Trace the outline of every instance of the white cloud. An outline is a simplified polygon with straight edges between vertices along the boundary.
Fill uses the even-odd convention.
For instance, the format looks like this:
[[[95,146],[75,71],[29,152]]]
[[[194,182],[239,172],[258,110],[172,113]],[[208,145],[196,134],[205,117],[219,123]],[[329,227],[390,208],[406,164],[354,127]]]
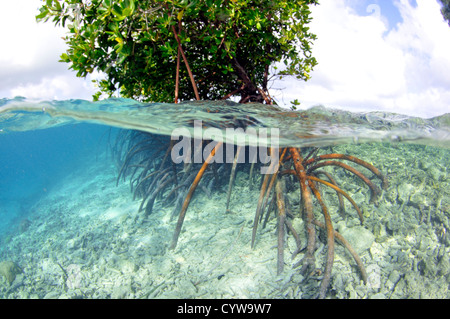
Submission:
[[[53,77],[44,77],[40,79],[40,82],[36,83],[30,83],[22,84],[10,89],[11,96],[24,96],[29,99],[42,100],[46,100],[50,99],[61,100],[73,98],[87,99],[91,99],[92,93],[95,89],[93,84],[86,80],[75,78],[75,74],[71,74],[67,75],[56,75]]]
[[[319,5],[312,8],[314,19],[310,29],[318,36],[313,53],[319,63],[308,82],[289,80],[274,83],[277,88],[285,87],[282,95],[272,92],[283,103],[298,98],[305,107],[320,104],[353,110],[382,110],[426,117],[434,116],[449,112],[450,94],[450,29],[441,16],[437,0],[417,0],[417,6],[412,6],[409,0],[395,0],[404,21],[400,23],[393,29],[388,29],[389,24],[385,16],[372,5],[367,16],[360,16],[352,7],[357,0],[321,0]],[[68,70],[68,64],[58,62],[60,54],[67,49],[63,40],[64,30],[54,27],[52,22],[36,24],[35,17],[42,2],[38,0],[22,0],[18,1],[2,1],[0,13],[0,38],[2,45],[0,53],[0,98],[18,95],[40,99],[66,99],[75,98],[90,99],[95,90],[89,78],[85,80],[76,77],[74,72]]]
[[[86,80],[77,78],[74,72],[68,70],[68,64],[58,62],[61,54],[66,50],[66,46],[62,38],[65,34],[65,30],[60,27],[55,27],[51,21],[44,23],[37,23],[35,18],[43,1],[37,0],[21,0],[19,1],[2,1],[0,13],[0,40],[3,46],[0,55],[0,98],[6,97],[11,98],[18,95],[38,99],[62,99],[77,98],[90,99],[95,90],[91,84],[90,78]]]
[[[60,28],[55,27],[51,24],[36,23],[35,16],[38,12],[40,1],[32,0],[22,0],[20,1],[4,1],[0,13],[0,24],[2,47],[4,48],[0,53],[0,61],[2,65],[7,67],[6,70],[31,71],[37,70],[43,66],[51,66],[51,70],[62,69],[57,67],[57,63],[59,56],[65,48],[64,41],[60,38],[64,35],[64,31]],[[2,67],[2,75],[6,72]]]
[[[372,15],[360,16],[343,0],[321,0],[320,5],[313,8],[313,22],[310,29],[319,37],[314,46],[313,54],[319,63],[312,74],[312,79],[307,83],[296,81],[284,82],[287,88],[284,101],[299,99],[304,106],[323,104],[327,106],[344,108],[354,110],[381,110],[425,117],[430,117],[449,112],[450,94],[450,29],[441,16],[439,4],[434,0],[417,0],[417,7],[413,7],[408,0],[401,0],[396,2],[404,21],[395,28],[388,30],[387,20],[376,11]]]

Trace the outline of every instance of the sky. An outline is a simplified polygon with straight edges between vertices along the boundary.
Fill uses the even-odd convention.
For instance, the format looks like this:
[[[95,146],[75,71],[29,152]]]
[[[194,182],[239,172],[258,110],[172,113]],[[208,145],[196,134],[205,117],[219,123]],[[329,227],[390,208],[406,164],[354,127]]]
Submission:
[[[271,94],[282,106],[290,106],[290,101],[297,99],[301,102],[300,109],[318,105],[343,109],[355,112],[384,111],[428,118],[450,112],[450,27],[441,15],[438,0],[320,0],[320,5],[312,7],[311,31],[319,38],[314,42],[313,53],[318,62],[308,82],[287,78],[272,83]],[[99,78],[101,74],[94,74],[85,79],[77,78],[73,71],[68,70],[68,64],[58,62],[60,54],[67,50],[63,38],[65,30],[55,27],[53,23],[36,23],[35,17],[41,4],[41,0],[0,0],[0,98],[12,98],[19,95],[31,99],[48,100],[83,99],[90,100],[96,89],[91,79]]]

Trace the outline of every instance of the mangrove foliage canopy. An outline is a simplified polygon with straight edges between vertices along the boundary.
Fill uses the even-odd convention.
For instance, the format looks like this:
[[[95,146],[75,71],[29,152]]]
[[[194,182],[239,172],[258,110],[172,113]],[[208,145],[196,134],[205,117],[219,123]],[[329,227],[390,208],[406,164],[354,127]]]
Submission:
[[[448,22],[448,23],[450,27],[450,0],[439,0],[441,4],[441,12],[445,20]]]
[[[52,21],[67,28],[68,32],[65,38],[68,48],[61,56],[61,61],[70,63],[70,68],[77,71],[77,76],[84,77],[95,70],[105,74],[105,79],[98,80],[99,90],[94,99],[104,94],[111,95],[119,89],[121,96],[143,101],[160,102],[174,102],[174,97],[181,100],[204,99],[214,100],[234,96],[241,96],[241,102],[256,101],[272,102],[268,92],[268,83],[270,79],[289,75],[306,81],[317,62],[311,54],[311,45],[315,37],[307,26],[310,21],[310,5],[317,4],[316,0],[293,1],[289,0],[108,0],[46,0],[35,18],[39,21]]]

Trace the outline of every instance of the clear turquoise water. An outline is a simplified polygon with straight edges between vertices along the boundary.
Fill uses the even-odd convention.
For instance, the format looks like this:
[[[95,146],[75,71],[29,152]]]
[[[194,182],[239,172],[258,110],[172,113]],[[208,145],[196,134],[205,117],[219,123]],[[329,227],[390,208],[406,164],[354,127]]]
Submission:
[[[73,123],[82,122],[102,124],[120,128],[141,130],[146,132],[169,135],[177,128],[193,129],[193,121],[202,121],[205,128],[213,127],[223,129],[229,127],[278,128],[280,132],[280,146],[327,146],[345,143],[366,142],[411,143],[450,148],[450,113],[430,119],[415,118],[399,114],[375,112],[357,113],[328,109],[322,106],[303,111],[293,112],[273,106],[258,104],[240,105],[232,102],[212,101],[193,102],[178,104],[160,103],[146,104],[127,99],[114,99],[97,102],[79,100],[31,102],[20,98],[12,100],[0,99],[0,132],[26,131],[54,127]]]
[[[448,184],[450,137],[450,114],[430,119],[414,118],[397,114],[373,113],[354,113],[317,107],[304,111],[292,112],[271,106],[254,104],[242,105],[226,102],[197,102],[178,104],[144,104],[125,99],[114,99],[94,103],[80,100],[35,102],[20,98],[0,100],[0,235],[2,246],[0,261],[11,257],[12,246],[6,244],[16,235],[18,223],[32,214],[41,199],[58,190],[58,183],[70,174],[79,170],[92,159],[98,157],[105,161],[104,154],[108,153],[115,138],[121,129],[136,130],[170,136],[175,129],[182,128],[193,137],[202,137],[207,129],[213,127],[219,129],[215,139],[226,141],[226,128],[239,127],[245,129],[254,128],[257,132],[269,128],[279,128],[279,146],[308,147],[312,146],[331,147],[372,162],[390,177],[391,189],[396,195],[392,199],[388,190],[385,194],[385,201],[377,208],[388,234],[403,227],[391,225],[386,216],[397,210],[404,212],[404,218],[408,218],[405,207],[417,210],[420,216],[436,211],[435,222],[429,221],[434,228],[433,233],[444,234],[444,239],[436,235],[435,239],[445,248],[449,240],[445,234],[448,224],[448,192],[444,190]],[[401,189],[423,189],[425,208],[421,210],[418,199],[402,194]],[[204,124],[202,131],[195,130],[193,123],[199,120]],[[376,232],[375,221],[369,222],[369,230]],[[260,134],[254,139],[245,142],[250,144],[259,142]],[[427,273],[419,268],[418,272]],[[405,202],[405,195],[410,202]],[[444,230],[437,230],[442,226]]]
[[[354,113],[318,107],[305,111],[294,112],[261,104],[241,105],[231,102],[194,102],[179,104],[156,103],[146,104],[127,99],[115,99],[93,102],[82,100],[50,101],[32,101],[22,98],[0,99],[0,197],[3,203],[11,201],[13,208],[3,209],[3,219],[19,214],[45,191],[66,172],[76,166],[84,156],[94,156],[105,149],[118,129],[134,129],[156,134],[169,135],[177,128],[187,128],[194,138],[193,120],[201,120],[205,127],[221,128],[225,138],[225,127],[276,128],[280,129],[279,146],[324,146],[370,142],[407,143],[441,147],[445,149],[450,148],[450,114],[430,119],[421,119],[401,115],[374,112],[368,113]]]

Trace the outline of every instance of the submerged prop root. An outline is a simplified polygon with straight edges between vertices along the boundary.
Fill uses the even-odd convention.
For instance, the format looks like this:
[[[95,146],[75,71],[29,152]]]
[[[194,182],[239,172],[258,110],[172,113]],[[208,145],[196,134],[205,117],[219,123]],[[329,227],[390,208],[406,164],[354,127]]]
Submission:
[[[218,149],[222,146],[223,142],[218,142],[208,157],[203,164],[201,168],[197,174],[191,186],[190,187],[183,204],[177,223],[170,247],[171,250],[175,249],[178,239],[182,227],[186,212],[193,194],[205,171],[207,167],[214,157]]]
[[[300,214],[304,221],[307,240],[304,256],[301,261],[303,273],[310,274],[316,272],[315,261],[317,234],[316,227],[324,229],[326,234],[327,253],[323,274],[318,293],[319,298],[325,298],[330,283],[335,251],[335,240],[343,245],[351,254],[359,267],[363,280],[367,283],[367,275],[361,260],[351,246],[333,227],[331,217],[322,195],[320,186],[333,189],[338,196],[340,213],[344,213],[344,196],[356,210],[361,223],[363,223],[363,214],[353,199],[338,184],[331,174],[324,170],[328,167],[338,168],[349,172],[365,184],[371,192],[371,202],[376,200],[381,191],[375,183],[355,168],[338,160],[350,161],[367,169],[380,179],[384,190],[387,186],[387,181],[384,175],[372,165],[355,157],[341,154],[333,154],[317,155],[319,148],[313,148],[306,157],[302,157],[301,148],[283,148],[278,161],[272,161],[269,170],[273,174],[267,174],[263,177],[252,230],[251,247],[255,245],[258,226],[265,214],[263,227],[276,206],[277,213],[277,273],[282,273],[284,265],[286,237],[289,233],[294,236],[297,248],[292,254],[293,259],[303,248],[298,234],[289,220],[293,215],[289,210],[289,198],[284,195],[297,184],[301,194]],[[145,210],[143,217],[151,214],[155,200],[163,195],[166,202],[174,203],[175,207],[172,213],[171,218],[178,212],[178,219],[170,246],[172,250],[176,247],[188,207],[195,191],[199,184],[203,177],[209,174],[213,177],[205,190],[208,194],[214,182],[218,183],[220,170],[225,167],[215,163],[213,159],[223,143],[217,143],[197,172],[198,166],[191,164],[177,170],[176,164],[168,162],[168,156],[174,144],[169,141],[157,145],[160,149],[145,135],[132,137],[136,143],[124,156],[117,181],[131,175],[131,184],[136,196],[143,199],[138,211]],[[226,212],[230,212],[231,196],[238,159],[242,147],[237,147],[226,193]],[[323,222],[319,221],[315,215],[313,204],[318,203],[321,208]],[[249,176],[253,175],[254,163],[252,162]],[[201,152],[203,143],[195,150]],[[270,149],[271,155],[275,154],[276,149]],[[205,172],[211,163],[211,172]]]
[[[361,276],[365,284],[367,284],[368,278],[364,265],[360,258],[349,242],[339,233],[336,231],[334,231],[334,236],[338,241],[340,243],[347,249],[352,256],[356,263],[361,273]],[[313,223],[319,227],[323,229],[327,228],[324,224],[317,220],[314,220]]]
[[[317,155],[317,148],[310,152],[306,159],[302,158],[300,149],[289,148],[289,153],[285,158],[284,169],[280,173],[281,179],[277,180],[275,196],[278,209],[278,245],[277,270],[279,274],[283,270],[284,256],[284,244],[285,228],[286,224],[296,238],[298,248],[294,254],[295,255],[300,248],[298,236],[288,222],[285,211],[284,200],[281,189],[281,181],[287,175],[295,175],[300,187],[301,201],[307,236],[307,243],[305,255],[299,264],[303,264],[301,271],[307,274],[316,272],[314,255],[316,243],[316,237],[315,226],[322,228],[326,231],[327,245],[327,253],[325,267],[318,294],[318,298],[325,298],[330,282],[335,253],[334,246],[335,240],[341,243],[351,254],[359,267],[363,280],[367,283],[367,275],[361,260],[348,242],[337,232],[333,229],[332,220],[318,187],[319,183],[336,191],[339,199],[339,209],[342,214],[344,208],[342,200],[344,196],[350,202],[357,212],[361,223],[364,221],[362,213],[355,201],[344,191],[339,187],[333,177],[327,172],[317,169],[327,166],[335,166],[345,169],[363,181],[369,188],[372,194],[370,201],[374,201],[381,192],[377,186],[359,171],[349,165],[336,161],[322,161],[330,159],[342,159],[354,162],[368,169],[380,179],[384,188],[387,184],[386,178],[372,165],[354,157],[340,154]],[[257,216],[263,201],[264,196],[268,196],[270,189],[267,185],[268,177],[266,176],[262,185],[257,211]],[[321,207],[324,223],[317,220],[314,215],[313,208],[313,197]],[[325,175],[329,182],[317,177],[319,175]]]
[[[380,189],[365,176],[360,172],[354,168],[344,163],[337,161],[326,161],[317,164],[309,169],[308,172],[309,173],[314,171],[318,168],[332,165],[341,167],[349,171],[362,180],[369,187],[371,191],[371,195],[370,202],[375,202],[377,197],[381,193]]]
[[[326,206],[321,198],[320,194],[312,182],[309,182],[309,186],[313,192],[314,195],[319,202],[320,206],[321,206],[323,215],[325,220],[325,227],[327,235],[327,254],[325,270],[323,278],[320,287],[319,294],[319,298],[324,298],[330,282],[331,278],[331,273],[334,260],[334,232],[331,219]]]
[[[302,271],[305,272],[312,272],[315,268],[315,257],[314,257],[316,234],[315,229],[312,223],[314,217],[312,199],[311,193],[307,186],[307,178],[306,171],[302,163],[303,161],[299,151],[295,148],[288,148],[294,165],[294,175],[296,175],[298,179],[300,186],[302,200],[302,204],[304,208],[305,212],[305,218],[307,237],[307,244],[305,256],[302,262],[303,262]]]
[[[279,170],[280,163],[282,162],[287,150],[288,149],[284,149],[280,157],[279,161],[273,161],[269,167],[269,171],[274,171],[275,168],[276,173],[273,175],[269,185],[267,185],[270,175],[266,173],[261,187],[260,194],[257,205],[257,209],[255,215],[252,234],[251,246],[253,249],[255,242],[256,234],[261,214],[264,207],[265,198],[268,197],[271,190],[278,174]],[[274,152],[271,148],[271,156],[273,156]]]
[[[305,166],[309,166],[313,163],[323,160],[332,159],[340,159],[350,161],[355,163],[368,169],[369,170],[381,180],[383,189],[387,189],[388,185],[388,181],[386,177],[375,167],[373,165],[353,156],[342,154],[323,154],[325,155],[320,155],[312,158],[308,160],[305,162]]]
[[[283,273],[284,263],[284,247],[285,227],[286,215],[284,194],[285,188],[282,181],[278,180],[275,189],[276,195],[276,199],[278,211],[278,228],[277,263],[277,274]]]
[[[238,146],[237,150],[233,163],[232,169],[231,171],[229,183],[227,195],[226,209],[226,213],[230,212],[229,207],[232,189],[235,177],[236,172],[236,168],[239,157],[242,147],[243,146]]]
[[[330,183],[320,179],[313,176],[308,176],[307,178],[310,180],[318,182],[323,184],[333,189],[344,196],[354,207],[358,214],[361,224],[364,222],[364,218],[362,213],[360,209],[356,203],[347,193],[343,191],[338,187],[333,184]]]
[[[340,216],[344,216],[345,210],[343,195],[337,191],[336,192],[338,197],[339,205],[339,213],[342,215]],[[337,187],[339,187],[337,183],[333,177],[329,173],[324,171],[319,170],[314,172],[316,175],[320,175],[322,174],[326,176],[330,182],[332,184],[336,186]]]

